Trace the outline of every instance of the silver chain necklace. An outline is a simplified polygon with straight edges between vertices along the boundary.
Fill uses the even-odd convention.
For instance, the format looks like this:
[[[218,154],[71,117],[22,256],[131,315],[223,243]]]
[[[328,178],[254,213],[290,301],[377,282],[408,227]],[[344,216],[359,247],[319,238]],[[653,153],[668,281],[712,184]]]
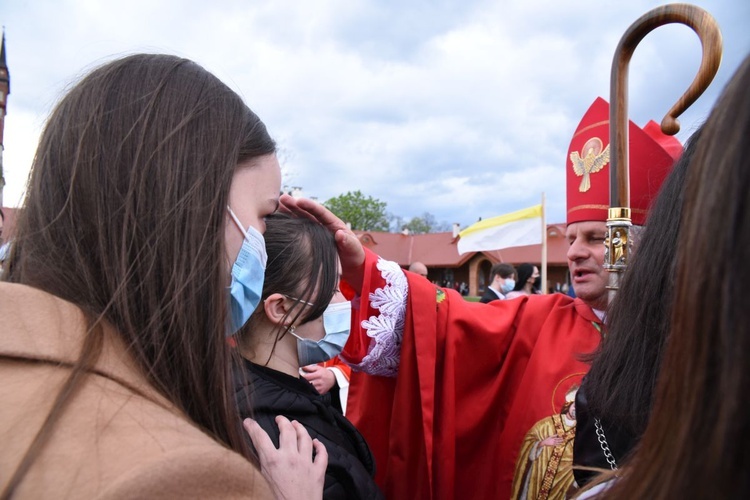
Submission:
[[[612,470],[618,470],[617,464],[615,459],[608,445],[601,422],[598,418],[595,418],[595,425],[597,438],[606,460],[610,466]]]

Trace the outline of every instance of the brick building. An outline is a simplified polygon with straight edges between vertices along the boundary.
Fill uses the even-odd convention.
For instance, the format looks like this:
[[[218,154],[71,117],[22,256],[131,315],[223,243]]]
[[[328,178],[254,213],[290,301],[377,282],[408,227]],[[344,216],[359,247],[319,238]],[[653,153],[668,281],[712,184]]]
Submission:
[[[386,259],[396,262],[405,269],[414,261],[420,261],[428,267],[428,279],[442,286],[452,286],[456,283],[466,282],[469,287],[469,295],[476,296],[482,295],[489,280],[490,270],[493,264],[501,262],[509,263],[515,266],[525,262],[541,267],[541,244],[507,248],[496,251],[470,252],[459,256],[457,248],[458,231],[446,232],[424,234],[390,233],[367,231],[354,231],[364,246]],[[569,281],[566,255],[568,246],[565,236],[565,224],[547,224],[547,289],[552,289]]]

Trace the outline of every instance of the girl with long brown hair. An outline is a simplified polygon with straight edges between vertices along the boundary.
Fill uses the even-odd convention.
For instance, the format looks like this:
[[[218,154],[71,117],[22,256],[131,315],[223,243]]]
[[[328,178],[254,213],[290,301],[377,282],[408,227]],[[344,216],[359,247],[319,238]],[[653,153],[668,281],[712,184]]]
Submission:
[[[253,464],[233,398],[227,337],[239,329],[257,304],[264,268],[263,217],[276,211],[281,181],[274,143],[263,124],[233,91],[196,63],[167,55],[135,55],[116,60],[93,71],[70,90],[53,111],[41,136],[10,256],[0,284],[0,438],[0,498],[77,497],[199,497],[212,498],[267,497],[272,493]],[[285,441],[291,462],[300,472],[287,484],[303,484],[305,498],[321,486],[326,452],[319,443],[311,443],[298,424],[280,423],[293,437]],[[258,453],[274,453],[265,436]],[[265,476],[273,480],[278,471],[268,470]],[[319,455],[311,465],[313,446]]]
[[[747,57],[725,89],[701,132],[696,151],[688,169],[676,255],[675,282],[668,340],[657,382],[652,413],[643,435],[632,456],[618,471],[618,477],[601,496],[608,499],[654,498],[684,498],[699,499],[744,497],[750,488],[750,450],[747,437],[750,430],[750,407],[746,395],[750,382],[750,366],[747,361],[750,354],[750,264],[747,259],[750,241],[750,57]]]
[[[701,133],[699,128],[689,139],[682,154],[662,186],[650,212],[619,290],[608,310],[604,337],[594,356],[589,356],[592,364],[575,396],[577,418],[573,459],[576,484],[582,487],[598,473],[595,469],[611,470],[623,464],[645,430],[653,403],[654,389],[670,329],[670,317],[674,287],[676,254],[688,167],[696,151]]]

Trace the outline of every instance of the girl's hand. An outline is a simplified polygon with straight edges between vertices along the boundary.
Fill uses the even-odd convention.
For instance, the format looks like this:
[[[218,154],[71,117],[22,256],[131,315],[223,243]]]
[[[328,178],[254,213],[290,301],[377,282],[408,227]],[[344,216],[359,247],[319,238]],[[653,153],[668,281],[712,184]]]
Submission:
[[[306,429],[297,421],[291,422],[283,416],[276,416],[276,422],[280,430],[279,448],[277,449],[266,432],[252,419],[245,419],[243,425],[250,437],[258,453],[261,466],[261,473],[268,482],[277,499],[289,500],[322,498],[326,470],[328,462],[328,455],[324,445],[316,439],[311,439]]]

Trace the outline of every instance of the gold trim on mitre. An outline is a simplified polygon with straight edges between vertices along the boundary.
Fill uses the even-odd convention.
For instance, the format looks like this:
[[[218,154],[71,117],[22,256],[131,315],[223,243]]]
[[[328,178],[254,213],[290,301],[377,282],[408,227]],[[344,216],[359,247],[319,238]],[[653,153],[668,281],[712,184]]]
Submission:
[[[579,135],[593,128],[609,124],[609,120],[604,120],[587,126],[579,130],[574,134],[573,139]]]
[[[609,211],[610,207],[609,205],[593,204],[586,204],[584,205],[579,205],[571,208],[567,211],[568,215],[575,211],[581,210],[592,209],[596,209]],[[631,213],[643,214],[647,214],[649,210],[634,208],[630,208]]]

